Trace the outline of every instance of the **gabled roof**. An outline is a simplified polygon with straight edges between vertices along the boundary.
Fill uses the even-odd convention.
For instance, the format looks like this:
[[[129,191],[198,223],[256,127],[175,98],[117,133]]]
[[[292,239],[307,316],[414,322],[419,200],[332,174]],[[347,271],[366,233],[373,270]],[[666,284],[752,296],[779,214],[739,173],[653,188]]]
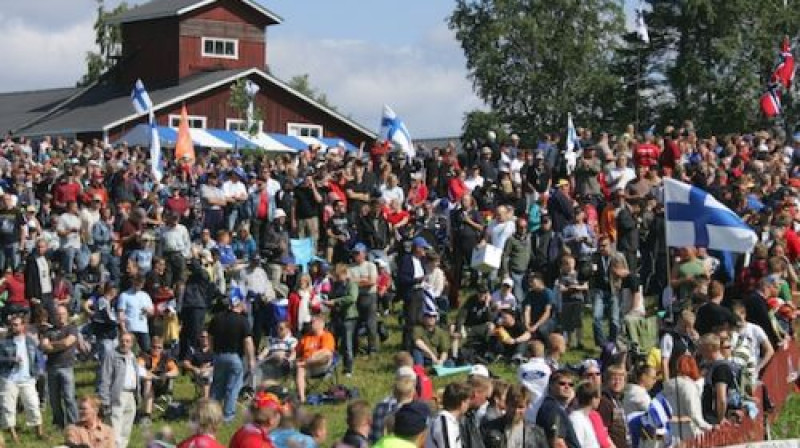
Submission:
[[[108,23],[113,25],[115,24],[128,23],[146,20],[170,17],[178,17],[200,8],[214,3],[219,0],[151,0],[150,2],[134,7],[116,16],[109,19]],[[250,7],[257,12],[272,24],[279,24],[284,20],[278,15],[264,7],[256,0],[237,0]]]
[[[81,90],[80,88],[58,88],[35,91],[27,91],[4,93],[0,93],[0,133],[15,130],[21,126],[25,125],[45,114]]]
[[[130,97],[130,91],[114,85],[98,84],[60,105],[58,110],[46,116],[44,111],[40,115],[41,119],[23,129],[17,130],[18,135],[68,134],[85,133],[107,131],[145,115],[133,113]],[[257,76],[328,115],[373,138],[377,137],[375,133],[349,118],[321,104],[293,89],[274,76],[256,68],[217,71],[198,74],[182,79],[179,84],[157,89],[147,89],[155,112],[173,106],[197,95],[231,83],[244,77]]]

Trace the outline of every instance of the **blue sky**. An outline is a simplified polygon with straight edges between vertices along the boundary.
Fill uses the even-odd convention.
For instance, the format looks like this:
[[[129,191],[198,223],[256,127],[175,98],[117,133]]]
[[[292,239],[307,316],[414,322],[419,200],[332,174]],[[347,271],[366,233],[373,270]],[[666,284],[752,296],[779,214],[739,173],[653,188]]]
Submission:
[[[388,104],[404,119],[413,137],[452,136],[459,134],[464,113],[485,106],[474,94],[466,72],[464,55],[445,21],[455,3],[449,0],[415,0],[402,2],[385,0],[256,0],[285,19],[284,23],[268,29],[268,61],[274,73],[284,79],[308,72],[312,84],[327,95],[330,101],[342,112],[370,128],[377,129],[383,103]],[[95,19],[95,0],[39,0],[27,1],[5,0],[0,11],[0,29],[4,29],[4,45],[0,46],[0,56],[4,69],[0,71],[0,91],[28,90],[72,85],[85,71],[84,54],[94,48],[93,23]],[[107,5],[115,6],[121,0],[105,0]],[[140,4],[146,0],[132,0],[128,4]]]

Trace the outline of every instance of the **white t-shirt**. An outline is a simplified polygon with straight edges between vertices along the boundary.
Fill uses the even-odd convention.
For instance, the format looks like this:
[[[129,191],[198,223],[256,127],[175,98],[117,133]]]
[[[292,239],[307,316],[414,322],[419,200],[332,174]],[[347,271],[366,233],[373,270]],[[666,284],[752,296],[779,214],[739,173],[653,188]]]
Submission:
[[[577,409],[570,413],[569,417],[579,444],[583,448],[599,448],[599,444],[592,425],[591,421],[588,416],[587,410],[583,409]]]
[[[64,213],[59,216],[57,223],[57,231],[69,231],[66,237],[61,237],[60,246],[62,248],[80,249],[81,245],[80,231],[82,225],[79,217],[70,213]]]
[[[380,189],[381,196],[385,201],[389,205],[393,200],[397,200],[401,205],[404,201],[405,195],[401,187],[397,186],[393,187],[381,186]]]
[[[510,219],[504,222],[494,221],[490,224],[489,231],[490,243],[498,248],[503,249],[508,238],[514,234],[515,230],[515,223],[513,219]]]
[[[744,326],[738,333],[749,341],[752,359],[757,366],[761,360],[761,348],[763,344],[769,340],[763,328],[751,322],[746,322]]]
[[[228,199],[234,199],[247,196],[247,190],[245,186],[242,182],[238,181],[235,182],[231,181],[226,181],[223,185],[223,191],[225,195]]]

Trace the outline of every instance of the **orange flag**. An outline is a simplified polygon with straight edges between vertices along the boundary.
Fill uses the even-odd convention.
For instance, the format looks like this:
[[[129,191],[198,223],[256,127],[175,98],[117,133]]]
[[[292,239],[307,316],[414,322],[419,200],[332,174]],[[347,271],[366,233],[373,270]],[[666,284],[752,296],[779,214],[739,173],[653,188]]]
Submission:
[[[181,110],[181,118],[178,130],[178,135],[175,150],[175,156],[179,161],[184,157],[188,157],[190,161],[195,161],[195,153],[192,140],[189,129],[188,120],[188,115],[185,103]]]

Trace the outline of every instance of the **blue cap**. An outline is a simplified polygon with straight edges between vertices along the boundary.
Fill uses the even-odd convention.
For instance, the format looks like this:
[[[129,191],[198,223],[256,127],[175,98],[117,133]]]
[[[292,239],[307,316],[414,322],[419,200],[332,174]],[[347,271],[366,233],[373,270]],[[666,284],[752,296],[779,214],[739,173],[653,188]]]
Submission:
[[[352,249],[353,252],[367,252],[367,248],[366,245],[360,242],[359,242],[355,244]]]
[[[240,304],[244,301],[244,297],[240,288],[239,287],[235,287],[231,289],[229,299],[230,306],[234,307]]]
[[[431,248],[430,244],[422,237],[418,236],[419,237],[415,237],[412,241],[414,247],[420,247],[426,249],[427,249]]]

